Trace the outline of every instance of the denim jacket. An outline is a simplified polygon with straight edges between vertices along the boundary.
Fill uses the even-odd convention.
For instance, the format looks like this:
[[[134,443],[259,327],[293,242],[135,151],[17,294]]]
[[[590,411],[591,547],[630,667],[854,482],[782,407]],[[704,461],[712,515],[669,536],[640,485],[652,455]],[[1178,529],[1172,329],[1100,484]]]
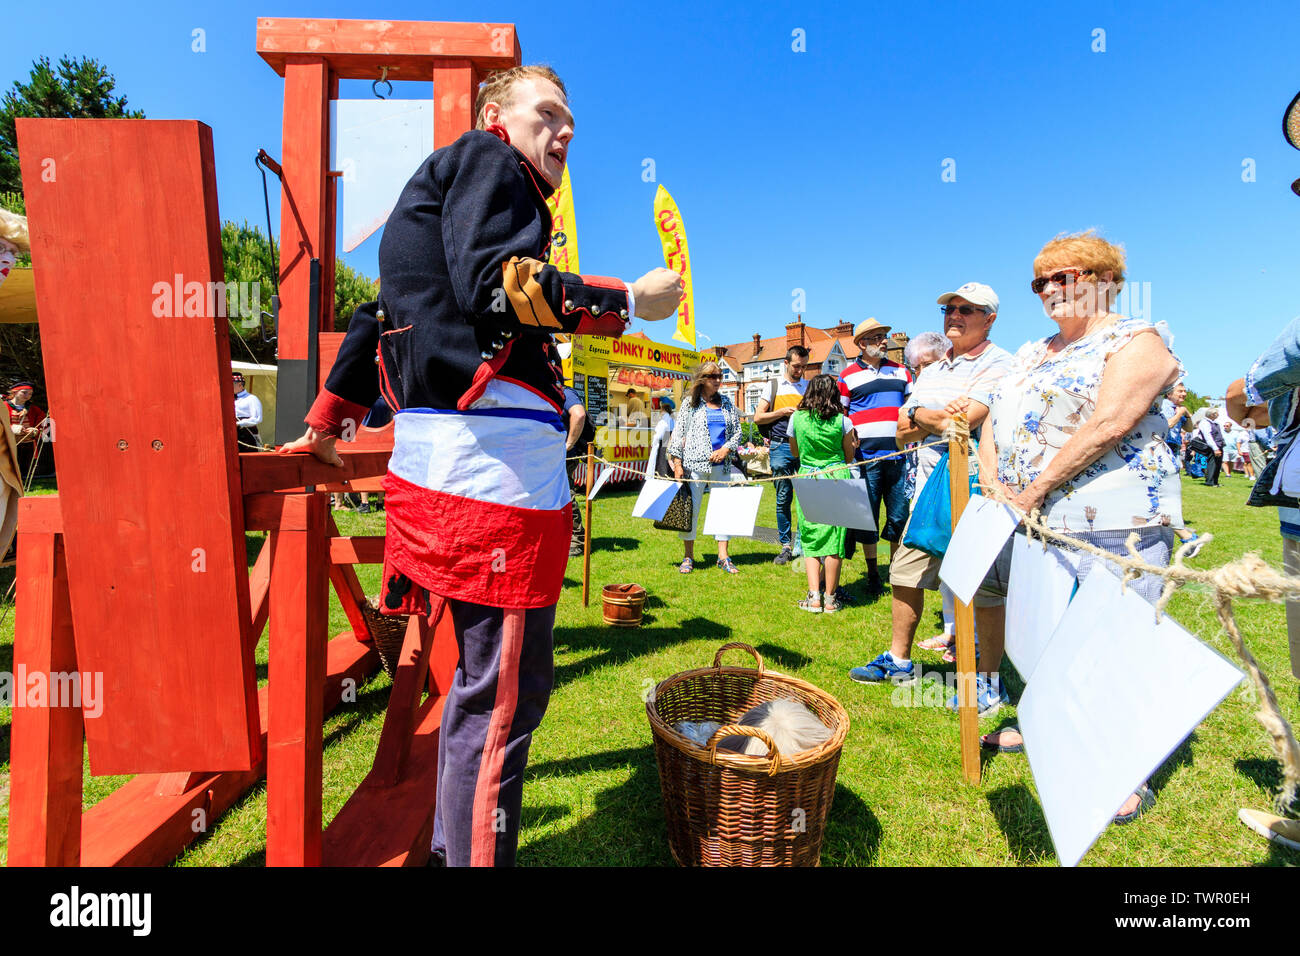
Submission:
[[[1300,430],[1300,418],[1297,414],[1297,393],[1300,388],[1300,317],[1295,317],[1266,351],[1256,359],[1245,379],[1245,397],[1248,404],[1255,405],[1267,402],[1271,424],[1279,431],[1276,442],[1277,454],[1259,476],[1248,500],[1251,506],[1278,506],[1282,508],[1296,508],[1300,503],[1290,496],[1269,492],[1277,469]],[[1300,527],[1292,535],[1300,537]],[[1284,531],[1287,522],[1283,515]]]

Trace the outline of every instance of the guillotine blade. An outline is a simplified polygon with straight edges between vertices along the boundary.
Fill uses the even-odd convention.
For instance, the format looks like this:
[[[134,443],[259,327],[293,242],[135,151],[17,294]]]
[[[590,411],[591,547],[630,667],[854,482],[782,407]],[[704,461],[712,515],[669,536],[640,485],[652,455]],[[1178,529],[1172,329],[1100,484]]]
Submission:
[[[332,101],[330,105],[330,169],[342,172],[338,203],[342,222],[343,252],[351,252],[382,227],[391,213],[402,190],[421,162],[433,151],[434,105],[430,100],[360,99]]]

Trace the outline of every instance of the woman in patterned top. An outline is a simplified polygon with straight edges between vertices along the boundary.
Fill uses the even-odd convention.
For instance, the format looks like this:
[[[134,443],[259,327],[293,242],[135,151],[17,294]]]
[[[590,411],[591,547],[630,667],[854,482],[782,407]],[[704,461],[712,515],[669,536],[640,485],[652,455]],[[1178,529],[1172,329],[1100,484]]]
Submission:
[[[680,481],[689,474],[693,508],[691,531],[680,533],[684,544],[684,558],[678,570],[689,574],[694,568],[694,544],[698,529],[704,485],[701,480],[726,481],[729,471],[727,460],[739,447],[741,433],[739,416],[732,402],[718,390],[723,376],[717,362],[705,361],[697,371],[690,392],[683,397],[682,406],[668,447],[668,458],[676,479]],[[728,556],[728,535],[715,535],[718,548],[718,567],[734,575],[738,570]]]
[[[1160,412],[1162,396],[1183,376],[1182,365],[1169,349],[1169,331],[1146,319],[1126,317],[1110,312],[1124,280],[1124,250],[1089,232],[1055,239],[1046,244],[1035,259],[1032,286],[1059,332],[1023,346],[1016,355],[1017,369],[1004,375],[994,396],[988,419],[994,440],[979,443],[982,482],[998,487],[1019,512],[1041,511],[1045,524],[1119,555],[1126,555],[1125,540],[1133,531],[1139,534],[1138,551],[1150,565],[1168,566],[1174,542],[1173,528],[1182,527],[1181,488],[1176,461],[1166,442],[1169,425]],[[1000,666],[1004,634],[981,635],[981,680],[995,680]],[[1128,823],[1155,802],[1146,784],[1120,808],[1114,822]],[[1010,542],[983,585],[991,592],[1005,594]],[[1014,728],[984,737],[985,746],[1017,751],[1024,743]],[[1147,574],[1128,584],[1151,603],[1159,597],[1163,579]],[[1077,578],[1082,581],[1097,564],[1089,554],[1075,554]]]

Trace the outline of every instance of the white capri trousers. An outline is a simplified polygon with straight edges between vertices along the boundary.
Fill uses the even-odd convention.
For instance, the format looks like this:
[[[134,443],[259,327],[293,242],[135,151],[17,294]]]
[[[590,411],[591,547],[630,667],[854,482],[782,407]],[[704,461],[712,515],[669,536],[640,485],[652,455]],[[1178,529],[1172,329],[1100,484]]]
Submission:
[[[704,486],[699,479],[707,479],[715,481],[726,482],[730,476],[730,470],[726,462],[712,465],[709,471],[691,471],[689,486],[691,490],[693,511],[692,526],[689,532],[678,532],[682,541],[695,541],[700,523]],[[729,540],[730,535],[715,535],[715,541],[724,542]]]

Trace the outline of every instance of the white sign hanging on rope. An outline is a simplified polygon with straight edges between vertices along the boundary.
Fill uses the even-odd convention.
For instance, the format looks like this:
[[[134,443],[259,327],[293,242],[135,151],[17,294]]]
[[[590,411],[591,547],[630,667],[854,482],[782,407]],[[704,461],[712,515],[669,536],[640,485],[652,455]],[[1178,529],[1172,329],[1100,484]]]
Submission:
[[[663,518],[681,483],[652,477],[644,482],[633,509],[633,517],[646,518],[657,521]]]
[[[813,523],[873,532],[877,530],[866,483],[860,478],[843,479],[801,478],[791,478],[796,497],[806,519]]]
[[[1028,682],[1069,605],[1076,579],[1074,562],[1060,548],[1034,540],[1024,534],[1013,534],[1012,539],[1012,559],[1006,607],[1006,652],[1024,679]]]
[[[979,495],[971,497],[954,531],[940,568],[940,578],[964,604],[970,604],[975,593],[1019,521],[1018,517],[1008,506]]]
[[[752,537],[762,494],[762,487],[735,487],[714,485],[710,493],[703,533],[707,535],[726,535],[732,537]]]
[[[1121,806],[1244,676],[1235,666],[1164,615],[1156,624],[1154,607],[1130,590],[1121,593],[1120,578],[1100,564],[1086,577],[1041,656],[1018,706],[1018,721],[1043,810],[1061,864],[1073,867],[1109,824]]]

